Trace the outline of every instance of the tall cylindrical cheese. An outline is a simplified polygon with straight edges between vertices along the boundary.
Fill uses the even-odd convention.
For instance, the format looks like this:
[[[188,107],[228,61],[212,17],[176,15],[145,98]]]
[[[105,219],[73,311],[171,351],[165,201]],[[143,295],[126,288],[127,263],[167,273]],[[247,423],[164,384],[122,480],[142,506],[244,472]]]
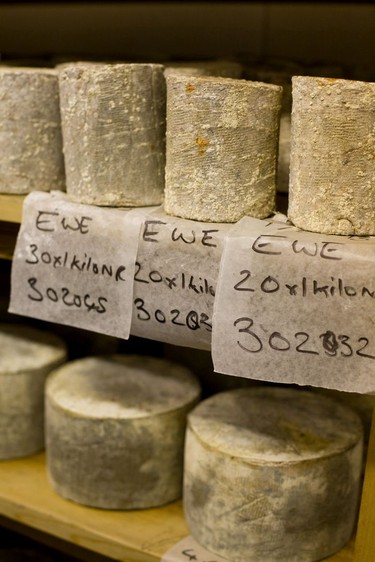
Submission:
[[[312,562],[326,557],[342,548],[351,536],[356,520],[360,486],[362,454],[362,425],[356,413],[340,403],[315,393],[280,387],[243,388],[217,394],[200,403],[189,415],[185,451],[184,484],[184,508],[187,524],[193,537],[207,549],[233,562]]]
[[[246,215],[264,219],[275,209],[275,178],[280,109],[282,88],[275,85],[236,79],[215,77],[197,77],[172,74],[167,77],[167,124],[165,209],[168,214],[208,222],[235,222]]]
[[[47,383],[46,396],[47,463],[49,477],[53,487],[62,496],[81,504],[110,509],[132,509],[147,508],[164,504],[180,498],[182,490],[183,447],[187,414],[200,398],[200,384],[191,371],[177,364],[161,359],[149,357],[115,355],[106,357],[91,357],[71,362],[51,374]]]
[[[288,216],[293,223],[302,229],[329,234],[356,235],[375,235],[375,115],[374,111],[375,97],[375,84],[350,80],[318,77],[294,76],[292,80],[292,93],[293,99],[292,114],[289,201]]]
[[[58,75],[55,69],[2,66],[0,70],[0,193],[25,194],[36,191],[65,190],[64,164],[62,148],[61,123],[60,117]]]
[[[162,202],[164,186],[165,150],[165,82],[162,65],[154,64],[128,63],[78,63],[61,64],[59,76],[64,153],[66,170],[67,192],[72,199],[82,203],[106,206],[134,206],[157,205]]]
[[[0,459],[9,459],[26,456],[36,453],[44,448],[44,387],[47,375],[55,368],[66,360],[66,347],[60,338],[44,331],[23,325],[14,325],[0,324]]]

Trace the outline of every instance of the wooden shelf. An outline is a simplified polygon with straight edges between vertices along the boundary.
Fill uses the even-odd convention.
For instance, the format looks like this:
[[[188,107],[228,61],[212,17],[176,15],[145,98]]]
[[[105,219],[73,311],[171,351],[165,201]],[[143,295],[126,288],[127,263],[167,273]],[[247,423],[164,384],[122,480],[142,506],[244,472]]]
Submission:
[[[5,222],[0,222],[0,259],[6,259],[11,260],[13,255],[17,236],[19,228],[19,225],[15,223]]]
[[[22,207],[25,196],[21,195],[0,194],[0,259],[12,259],[20,223],[22,219]]]
[[[23,195],[0,194],[0,221],[5,221],[15,223],[21,223],[22,217],[22,207],[25,196]]]
[[[19,226],[22,220],[22,208],[25,195],[0,194],[0,259],[12,259],[14,249]],[[277,207],[278,211],[286,214],[287,210],[287,194],[283,193],[279,193],[277,196]]]
[[[176,502],[161,508],[126,512],[94,509],[82,506],[66,500],[56,494],[47,480],[44,453],[22,459],[0,462],[0,514],[18,523],[116,560],[127,562],[157,562],[175,544],[189,534],[183,517],[181,502]],[[353,562],[354,543],[350,543],[346,548],[328,559],[331,562]]]
[[[161,508],[126,512],[102,510],[85,507],[63,499],[54,492],[47,479],[45,468],[45,457],[43,453],[23,459],[0,462],[0,514],[12,520],[114,559],[129,562],[156,562],[172,546],[188,534],[182,514],[181,502],[176,502]]]
[[[22,219],[22,207],[25,196],[23,195],[0,194],[0,221],[3,221],[20,224]],[[277,207],[280,212],[285,213],[287,212],[287,193],[277,193]]]

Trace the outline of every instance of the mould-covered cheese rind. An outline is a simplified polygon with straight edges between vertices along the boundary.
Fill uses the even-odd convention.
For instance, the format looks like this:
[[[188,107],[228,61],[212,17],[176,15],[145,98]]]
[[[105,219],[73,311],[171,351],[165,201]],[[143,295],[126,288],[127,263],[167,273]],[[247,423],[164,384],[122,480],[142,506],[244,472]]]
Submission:
[[[65,344],[59,337],[41,330],[18,324],[13,325],[0,324],[0,459],[8,459],[27,456],[44,449],[44,390],[46,379],[49,373],[64,362],[67,358],[67,350]]]
[[[358,415],[349,408],[329,398],[304,391],[275,387],[240,389],[218,394],[200,403],[189,415],[185,449],[184,486],[184,508],[187,524],[193,537],[206,548],[234,562],[275,562],[282,559],[291,562],[312,562],[326,557],[341,549],[351,537],[356,519],[359,497],[361,474],[363,430]]]
[[[147,357],[114,355],[109,357],[86,358],[71,363],[51,374],[47,386],[46,410],[47,442],[47,462],[50,481],[59,494],[78,503],[108,509],[136,509],[152,507],[170,502],[180,497],[182,492],[183,449],[187,414],[200,398],[200,385],[197,378],[188,369],[165,360]]]

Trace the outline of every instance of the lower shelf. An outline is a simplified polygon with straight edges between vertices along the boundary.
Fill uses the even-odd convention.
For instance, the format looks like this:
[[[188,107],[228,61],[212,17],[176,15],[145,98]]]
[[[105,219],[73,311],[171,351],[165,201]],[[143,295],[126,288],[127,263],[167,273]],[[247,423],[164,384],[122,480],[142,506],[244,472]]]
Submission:
[[[65,500],[57,495],[52,489],[46,478],[44,454],[40,454],[25,459],[0,462],[0,514],[22,524],[114,559],[129,562],[156,562],[174,544],[189,534],[183,519],[180,501],[161,508],[129,512],[100,510],[81,506]]]
[[[176,502],[161,508],[135,511],[108,511],[85,507],[63,499],[54,492],[47,479],[45,468],[45,454],[41,454],[23,459],[0,462],[0,514],[14,522],[72,544],[113,559],[125,562],[158,562],[165,552],[189,534],[183,516],[181,502]],[[346,548],[328,559],[331,562],[352,562],[354,555],[354,540]]]

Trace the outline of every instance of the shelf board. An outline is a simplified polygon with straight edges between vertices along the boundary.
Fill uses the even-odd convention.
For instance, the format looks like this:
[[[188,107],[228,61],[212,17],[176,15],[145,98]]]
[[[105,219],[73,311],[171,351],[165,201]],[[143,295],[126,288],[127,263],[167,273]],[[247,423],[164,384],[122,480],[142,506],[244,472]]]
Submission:
[[[22,210],[23,202],[25,197],[24,195],[6,194],[0,194],[0,221],[5,221],[15,223],[21,223],[22,217]]]
[[[19,224],[8,222],[0,222],[0,259],[6,259],[11,260],[13,255],[17,236],[19,228]]]
[[[110,558],[126,562],[157,562],[175,544],[189,534],[183,517],[181,501],[159,508],[134,511],[119,511],[101,510],[82,506],[66,500],[55,493],[48,481],[45,468],[45,454],[39,454],[27,458],[0,462],[0,515],[16,522]],[[354,543],[352,541],[348,546],[327,560],[331,562],[353,562]]]
[[[22,212],[23,202],[26,196],[25,195],[5,194],[0,194],[0,259],[12,259],[14,249],[19,226],[22,220]],[[285,214],[287,213],[288,198],[286,193],[277,193],[277,210]]]
[[[3,221],[21,224],[22,216],[22,208],[25,195],[0,194],[0,221]],[[286,193],[277,193],[276,200],[276,206],[278,211],[286,214],[288,205],[288,197]]]
[[[25,196],[23,195],[0,194],[0,259],[12,259],[20,223],[22,219],[22,209]]]
[[[63,499],[54,492],[47,479],[45,468],[45,457],[43,453],[23,459],[0,462],[0,514],[20,523],[116,560],[143,562],[156,562],[173,545],[189,534],[182,515],[181,502],[176,502],[161,508],[135,511],[113,511],[88,508]]]

